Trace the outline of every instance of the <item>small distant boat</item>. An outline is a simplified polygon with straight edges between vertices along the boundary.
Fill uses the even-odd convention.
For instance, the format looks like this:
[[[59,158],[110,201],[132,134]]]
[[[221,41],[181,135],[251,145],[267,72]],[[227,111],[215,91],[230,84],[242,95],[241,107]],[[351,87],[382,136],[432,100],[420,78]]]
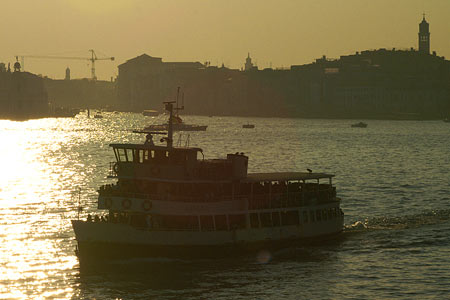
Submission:
[[[141,113],[145,116],[149,116],[152,117],[160,115],[159,114],[159,112],[155,110],[145,110]]]
[[[247,124],[249,123],[245,124],[241,127],[244,128],[250,129],[255,128],[255,125],[253,124]]]
[[[175,131],[206,131],[207,127],[207,125],[200,125],[186,124],[182,123],[180,124],[174,123],[172,124],[174,132]],[[155,125],[150,125],[144,128],[144,131],[168,131],[169,125],[167,124],[157,124]]]
[[[103,118],[103,115],[100,113],[96,113],[94,116],[94,118],[99,119]]]
[[[368,126],[367,123],[361,122],[353,124],[352,123],[351,127],[364,128],[366,128]]]
[[[179,92],[180,88],[178,88],[177,93],[176,107],[174,109],[176,113],[170,117],[166,123],[162,124],[153,124],[149,125],[142,130],[145,131],[169,131],[169,123],[172,123],[172,131],[206,131],[208,126],[206,125],[186,124],[179,115],[179,110],[184,110],[184,93],[183,96],[183,104],[180,108],[178,105]]]

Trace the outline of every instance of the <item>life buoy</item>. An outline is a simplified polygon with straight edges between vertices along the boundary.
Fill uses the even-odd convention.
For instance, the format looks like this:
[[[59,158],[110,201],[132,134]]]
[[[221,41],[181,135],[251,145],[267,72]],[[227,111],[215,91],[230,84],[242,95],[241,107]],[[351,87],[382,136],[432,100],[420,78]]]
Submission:
[[[142,208],[146,211],[148,211],[152,208],[152,204],[151,201],[147,200],[144,200],[142,204]]]
[[[131,206],[131,201],[128,199],[123,199],[122,202],[122,207],[125,209],[129,209]]]
[[[118,174],[119,170],[119,164],[116,162],[113,167],[113,169],[114,173]]]
[[[110,208],[112,207],[112,199],[110,198],[105,198],[105,207],[109,209]]]
[[[154,176],[158,176],[160,173],[160,169],[157,167],[153,167],[151,170],[151,174]]]

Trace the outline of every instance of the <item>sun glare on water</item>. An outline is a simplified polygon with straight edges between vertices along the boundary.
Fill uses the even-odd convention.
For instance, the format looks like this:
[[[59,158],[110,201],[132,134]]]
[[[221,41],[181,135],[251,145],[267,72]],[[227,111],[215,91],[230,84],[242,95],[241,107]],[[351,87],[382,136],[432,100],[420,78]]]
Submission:
[[[44,128],[51,125],[56,119],[42,119],[24,122],[0,121],[0,138],[2,142],[2,147],[0,147],[0,157],[2,157],[2,172],[0,172],[0,197],[2,206],[12,206],[25,203],[45,202],[45,199],[40,199],[45,193],[41,187],[47,187],[49,192],[59,189],[55,185],[58,181],[48,160],[52,156],[47,156],[48,152],[53,153],[59,150],[64,142],[64,135],[55,136],[54,131],[46,130]]]
[[[55,160],[60,162],[65,159],[60,148],[68,143],[72,137],[58,126],[56,119],[41,119],[22,122],[0,120],[0,157],[2,157],[2,170],[0,174],[0,227],[2,231],[0,238],[0,263],[4,266],[0,270],[0,277],[3,281],[0,285],[0,298],[17,299],[23,299],[37,295],[45,295],[45,298],[69,298],[73,293],[72,288],[56,286],[49,289],[42,284],[59,272],[73,268],[77,261],[75,256],[61,255],[62,248],[71,247],[71,241],[65,242],[64,237],[70,229],[70,224],[64,216],[66,210],[63,205],[67,197],[67,189],[61,181],[61,170]],[[34,294],[28,294],[14,283],[25,280]],[[71,126],[59,120],[61,126]],[[4,282],[8,288],[1,288]],[[73,177],[74,173],[66,175]]]

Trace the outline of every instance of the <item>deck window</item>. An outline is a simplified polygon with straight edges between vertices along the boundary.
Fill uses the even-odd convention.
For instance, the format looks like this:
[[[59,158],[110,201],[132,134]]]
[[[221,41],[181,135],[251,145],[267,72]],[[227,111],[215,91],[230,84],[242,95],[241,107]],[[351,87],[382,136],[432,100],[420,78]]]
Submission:
[[[136,163],[142,163],[141,159],[142,155],[142,150],[137,149],[133,149],[135,150],[132,150],[133,156],[133,162]]]
[[[308,223],[308,215],[307,211],[303,211],[302,216],[302,222],[304,223]]]
[[[240,214],[236,215],[229,215],[229,219],[230,229],[232,230],[236,229],[245,228],[246,226],[246,216],[243,214]]]
[[[322,212],[319,208],[319,210],[316,210],[316,219],[317,221],[321,221],[322,219]]]
[[[310,223],[315,222],[315,216],[314,211],[310,211],[310,215],[309,213],[310,217],[310,222],[312,222]]]
[[[271,213],[262,213],[260,214],[260,218],[261,226],[264,227],[272,227],[272,224]]]
[[[295,210],[293,211],[282,212],[281,215],[281,221],[282,225],[298,225],[299,223],[299,215],[297,210]]]
[[[169,215],[163,215],[165,216],[161,216],[162,227],[166,229],[177,230],[198,230],[198,224],[197,217],[195,216],[191,216]]]
[[[280,216],[279,212],[272,212],[272,222],[274,227],[279,226],[281,225]]]
[[[206,215],[204,216],[200,216],[201,230],[204,231],[210,231],[214,230],[213,216]]]
[[[118,148],[117,151],[117,156],[119,161],[122,162],[126,162],[126,158],[125,149]]]
[[[258,214],[256,213],[251,213],[250,216],[250,224],[251,228],[257,228],[259,227],[259,223]]]
[[[128,162],[132,162],[133,160],[133,153],[132,149],[124,149],[125,151],[126,161]]]
[[[216,215],[215,217],[215,221],[216,229],[217,231],[224,230],[228,230],[228,227],[226,215]]]

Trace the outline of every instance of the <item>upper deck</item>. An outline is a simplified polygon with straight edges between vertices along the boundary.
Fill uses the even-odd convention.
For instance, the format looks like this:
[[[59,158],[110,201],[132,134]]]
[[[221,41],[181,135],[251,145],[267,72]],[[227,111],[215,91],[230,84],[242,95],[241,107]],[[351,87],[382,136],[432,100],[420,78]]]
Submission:
[[[216,182],[226,182],[239,180],[243,183],[270,182],[306,181],[324,179],[331,179],[335,175],[323,173],[295,172],[247,173],[248,157],[242,153],[228,154],[226,159],[204,159],[202,148],[190,147],[179,148],[175,147],[170,148],[162,146],[139,144],[111,144],[117,161],[114,170],[118,178],[131,179],[148,179],[153,181],[166,182],[191,182],[195,181],[199,183]],[[197,153],[203,154],[200,158]]]
[[[270,173],[252,173],[248,174],[246,178],[241,181],[248,183],[263,182],[270,182],[279,181],[283,182],[294,181],[306,181],[313,180],[326,179],[326,178],[330,179],[336,175],[323,173],[297,172],[272,172]]]
[[[165,180],[169,179],[174,180],[229,180],[245,178],[247,174],[248,158],[242,153],[230,154],[224,159],[204,159],[202,148],[188,147],[173,147],[145,144],[110,144],[114,151],[116,162],[113,169],[115,175],[119,178],[151,178],[161,180]],[[198,153],[203,154],[199,157]]]

